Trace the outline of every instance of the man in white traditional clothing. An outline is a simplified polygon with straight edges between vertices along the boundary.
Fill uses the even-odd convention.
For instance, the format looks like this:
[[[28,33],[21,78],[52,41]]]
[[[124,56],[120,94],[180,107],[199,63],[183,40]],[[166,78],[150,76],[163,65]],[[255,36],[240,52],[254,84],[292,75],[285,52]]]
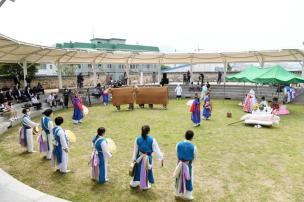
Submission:
[[[19,142],[22,146],[27,148],[27,151],[31,153],[36,152],[35,150],[34,152],[33,139],[33,128],[36,126],[38,126],[38,124],[32,121],[31,122],[30,113],[30,109],[26,108],[22,110],[23,115],[24,114],[21,121],[22,126],[19,130]]]
[[[181,99],[182,93],[182,88],[179,83],[175,89],[176,95],[176,96],[177,99]]]
[[[53,128],[54,140],[53,159],[52,157],[53,162],[56,158],[57,165],[57,169],[58,168],[60,172],[65,173],[71,172],[70,171],[68,168],[68,154],[69,150],[68,146],[69,144],[67,136],[61,126],[64,121],[65,120],[61,117],[57,117],[56,116],[55,121],[56,126]]]

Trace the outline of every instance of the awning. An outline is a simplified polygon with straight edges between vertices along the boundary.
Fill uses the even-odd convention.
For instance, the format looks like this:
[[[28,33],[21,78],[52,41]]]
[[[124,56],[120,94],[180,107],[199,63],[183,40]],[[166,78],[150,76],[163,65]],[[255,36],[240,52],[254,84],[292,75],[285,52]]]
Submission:
[[[140,53],[112,52],[106,52],[97,50],[61,49],[31,44],[15,40],[0,34],[0,62],[5,63],[13,63],[25,61],[32,63],[57,63],[55,62],[70,64],[88,64],[92,63],[101,64],[127,64],[125,63],[134,64],[192,64],[215,63],[262,62],[283,62],[281,61],[295,62],[304,61],[304,51],[297,49],[262,51],[236,52],[216,53],[161,53],[157,52],[153,53],[146,53],[138,52]]]

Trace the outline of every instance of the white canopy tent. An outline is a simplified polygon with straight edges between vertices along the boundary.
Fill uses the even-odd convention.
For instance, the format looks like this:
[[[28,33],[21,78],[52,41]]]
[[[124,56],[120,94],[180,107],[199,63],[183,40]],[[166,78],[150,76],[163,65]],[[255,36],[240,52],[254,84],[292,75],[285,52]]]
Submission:
[[[294,49],[290,49],[266,51],[231,52],[219,53],[151,53],[133,52],[129,53],[125,52],[108,52],[97,50],[69,49],[59,49],[51,47],[36,45],[15,40],[0,34],[0,62],[5,63],[18,63],[22,64],[26,76],[27,68],[27,63],[53,63],[57,64],[58,68],[59,88],[62,88],[62,82],[61,77],[60,64],[92,64],[94,76],[94,85],[96,85],[96,71],[95,73],[96,64],[127,64],[127,76],[129,77],[130,64],[158,64],[158,78],[160,81],[160,64],[190,64],[190,72],[191,70],[192,64],[213,63],[223,63],[225,67],[224,70],[224,79],[228,63],[253,62],[258,62],[263,67],[265,62],[300,62],[302,66],[302,75],[304,72],[304,50]]]

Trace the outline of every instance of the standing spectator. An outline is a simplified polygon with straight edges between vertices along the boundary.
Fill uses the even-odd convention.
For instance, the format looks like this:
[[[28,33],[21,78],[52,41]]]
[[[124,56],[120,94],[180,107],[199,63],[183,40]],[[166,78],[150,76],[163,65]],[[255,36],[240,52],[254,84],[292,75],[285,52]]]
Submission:
[[[175,89],[176,95],[177,100],[178,99],[181,99],[182,92],[182,88],[179,83]]]
[[[42,106],[42,105],[37,98],[38,97],[34,94],[31,99],[31,101],[33,106],[36,107],[37,110],[40,110]]]
[[[187,82],[187,77],[185,73],[183,75],[183,84],[186,84]]]
[[[83,86],[84,79],[82,73],[79,73],[77,77],[77,86],[78,88],[82,88]]]
[[[71,91],[67,89],[64,89],[63,98],[64,107],[67,108],[68,108],[69,99]]]
[[[218,74],[217,84],[220,84],[221,82],[222,74],[223,73],[219,71]]]
[[[206,85],[204,84],[203,83],[201,94],[201,100],[204,100],[207,93],[208,93],[208,89]]]
[[[156,82],[156,72],[153,72],[152,75],[152,81],[154,85]]]
[[[20,87],[21,84],[20,81],[18,74],[15,74],[14,78],[13,76],[13,79],[15,86]]]
[[[47,100],[47,104],[48,102],[51,108],[53,108],[51,107],[56,106],[56,103],[55,98],[53,93],[52,93],[48,96]]]
[[[208,81],[206,86],[208,90],[209,93],[211,85],[210,85]]]
[[[191,75],[189,69],[187,72],[187,84],[189,84],[191,79]]]
[[[128,73],[124,72],[123,79],[124,85],[127,85],[128,79],[127,74]]]
[[[12,101],[14,99],[12,91],[12,89],[9,89],[6,93],[6,97],[7,101]]]
[[[4,93],[2,89],[0,91],[0,104],[2,104],[6,101]]]
[[[201,87],[203,85],[204,81],[204,74],[202,72],[200,75]]]
[[[31,86],[31,81],[32,81],[31,77],[27,75],[25,79],[27,84],[27,86],[31,87],[29,86]]]

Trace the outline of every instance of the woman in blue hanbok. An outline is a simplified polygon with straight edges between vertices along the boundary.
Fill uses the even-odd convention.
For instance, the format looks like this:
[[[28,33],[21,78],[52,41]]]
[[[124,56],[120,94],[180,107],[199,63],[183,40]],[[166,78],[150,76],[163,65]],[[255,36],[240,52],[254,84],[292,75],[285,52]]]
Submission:
[[[144,190],[149,189],[154,182],[154,179],[152,169],[152,153],[155,152],[156,156],[159,160],[163,161],[163,155],[159,148],[159,147],[156,141],[153,137],[149,135],[150,129],[151,128],[147,125],[143,125],[145,126],[142,126],[142,131],[141,136],[138,136],[135,141],[134,146],[133,156],[134,170],[134,175],[132,181],[131,180],[130,185],[133,189],[134,188],[139,186],[141,190]]]
[[[82,99],[78,96],[80,95],[76,94],[73,100],[73,103],[74,111],[72,119],[73,119],[73,123],[76,124],[81,123],[83,118],[83,112]]]
[[[52,149],[53,131],[53,123],[51,119],[51,116],[53,112],[52,109],[48,109],[43,112],[44,115],[41,119],[41,127],[45,135],[41,132],[38,137],[39,146],[40,150],[41,153],[45,153],[46,155],[46,159],[51,160],[52,154]]]
[[[173,174],[175,178],[175,196],[177,197],[181,197],[188,200],[192,200],[193,198],[192,194],[193,188],[193,170],[192,165],[197,153],[196,151],[196,147],[192,142],[194,135],[193,131],[190,130],[185,132],[185,140],[177,144],[176,149],[178,160],[176,168]]]
[[[210,95],[211,94],[207,93],[204,99],[203,112],[203,118],[205,118],[207,120],[210,118],[212,109],[210,98]]]
[[[190,111],[192,113],[191,115],[191,119],[194,124],[195,128],[197,126],[200,126],[200,120],[201,122],[200,117],[201,119],[200,114],[200,100],[197,93],[195,93],[195,98],[191,106]]]
[[[93,151],[91,157],[92,177],[92,179],[97,181],[101,184],[102,184],[108,181],[107,162],[107,158],[111,158],[112,154],[110,153],[108,148],[108,144],[105,138],[104,139],[105,134],[105,130],[106,131],[104,127],[100,127],[97,131],[97,135],[93,138],[92,143]]]

